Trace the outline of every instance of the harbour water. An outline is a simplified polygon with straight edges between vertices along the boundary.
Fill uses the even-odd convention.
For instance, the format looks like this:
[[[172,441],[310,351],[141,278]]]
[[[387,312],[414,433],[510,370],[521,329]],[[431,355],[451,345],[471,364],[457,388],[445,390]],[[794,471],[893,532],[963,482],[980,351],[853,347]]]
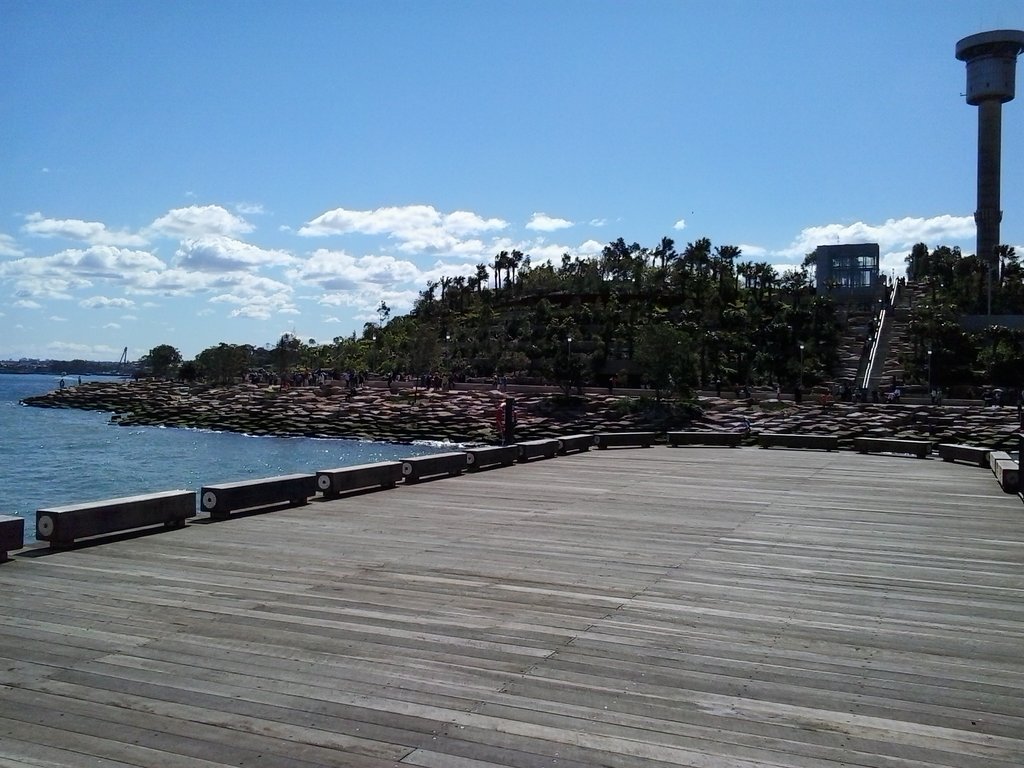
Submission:
[[[20,406],[20,399],[54,390],[61,384],[58,376],[0,374],[0,513],[24,516],[27,542],[34,541],[35,510],[42,508],[173,489],[198,490],[202,485],[396,459],[453,449],[450,444],[423,444],[405,445],[353,440],[257,437],[231,433],[150,427],[120,427],[110,422],[110,413]],[[67,377],[66,384],[75,386],[78,377]]]

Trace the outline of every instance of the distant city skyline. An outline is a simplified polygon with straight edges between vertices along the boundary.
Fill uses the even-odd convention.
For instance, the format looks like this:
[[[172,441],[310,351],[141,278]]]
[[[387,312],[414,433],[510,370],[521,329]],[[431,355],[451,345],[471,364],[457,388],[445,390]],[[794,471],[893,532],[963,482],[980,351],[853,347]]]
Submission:
[[[429,281],[474,272],[502,250],[521,249],[533,262],[595,256],[617,237],[649,247],[670,236],[680,250],[698,237],[743,249],[743,259],[792,268],[820,244],[878,242],[884,274],[902,274],[905,257],[916,242],[975,250],[977,110],[965,103],[965,66],[953,56],[956,41],[977,31],[1024,28],[1024,6],[1016,0],[980,3],[866,2],[856,4],[573,0],[561,2],[275,2],[161,3],[0,0],[0,232],[0,358],[117,360],[126,345],[133,360],[166,342],[190,358],[217,342],[272,344],[285,332],[322,342],[360,332],[383,300],[395,315],[405,314]],[[1024,252],[1024,96],[1003,106],[1001,241]]]

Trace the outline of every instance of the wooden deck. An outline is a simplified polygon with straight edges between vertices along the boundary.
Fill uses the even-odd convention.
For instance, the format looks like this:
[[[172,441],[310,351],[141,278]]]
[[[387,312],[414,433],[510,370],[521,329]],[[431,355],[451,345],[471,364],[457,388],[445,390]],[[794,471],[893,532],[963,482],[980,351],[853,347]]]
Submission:
[[[369,494],[44,555],[22,553],[0,568],[0,766],[139,766],[147,768],[417,766],[440,768],[646,766],[723,768],[833,766],[1007,768],[1024,766],[1024,504],[1001,491],[988,470],[943,462],[851,453],[657,448],[586,453]]]

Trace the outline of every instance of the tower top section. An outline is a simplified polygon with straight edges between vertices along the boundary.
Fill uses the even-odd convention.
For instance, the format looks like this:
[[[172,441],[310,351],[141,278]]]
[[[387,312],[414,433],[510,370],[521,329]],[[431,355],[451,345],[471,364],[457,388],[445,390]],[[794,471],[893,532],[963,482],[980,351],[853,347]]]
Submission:
[[[1015,93],[1015,80],[1016,58],[1024,49],[1024,30],[996,30],[975,34],[961,39],[956,46],[956,58],[967,63],[967,91],[966,96],[968,104],[976,106],[984,102],[993,100],[1003,103],[1013,100]]]

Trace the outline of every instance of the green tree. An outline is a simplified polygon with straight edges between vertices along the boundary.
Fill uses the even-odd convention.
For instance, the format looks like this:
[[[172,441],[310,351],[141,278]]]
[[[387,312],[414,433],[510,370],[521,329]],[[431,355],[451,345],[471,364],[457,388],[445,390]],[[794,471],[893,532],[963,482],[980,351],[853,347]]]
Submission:
[[[249,364],[251,347],[220,343],[215,347],[211,347],[204,350],[197,355],[195,362],[202,377],[207,380],[216,383],[228,383],[243,375]]]
[[[697,381],[697,356],[694,351],[691,337],[683,331],[663,322],[647,326],[637,345],[635,360],[646,376],[649,383],[656,393],[656,399],[660,400],[663,392],[670,391],[681,394],[688,394]]]
[[[275,347],[272,355],[275,367],[278,373],[285,374],[299,361],[302,349],[302,344],[301,340],[291,334],[285,333],[280,338]]]
[[[168,344],[162,344],[153,348],[142,358],[140,362],[144,368],[149,370],[152,376],[159,378],[166,378],[175,372],[182,362],[182,355],[178,349]]]

